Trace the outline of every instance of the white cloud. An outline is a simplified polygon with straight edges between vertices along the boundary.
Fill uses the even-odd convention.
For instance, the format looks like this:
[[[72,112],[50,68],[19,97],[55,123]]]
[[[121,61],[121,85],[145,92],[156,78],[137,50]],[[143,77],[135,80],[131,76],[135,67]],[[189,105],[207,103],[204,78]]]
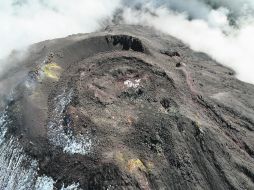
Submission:
[[[254,61],[252,46],[254,39],[254,23],[253,19],[254,5],[254,0],[156,0],[77,0],[73,1],[67,0],[15,0],[20,3],[13,4],[14,0],[2,0],[0,2],[0,21],[1,25],[0,32],[1,41],[0,46],[0,58],[8,55],[13,48],[21,48],[35,42],[64,36],[75,33],[80,33],[93,32],[99,28],[101,19],[112,18],[114,12],[118,7],[122,7],[124,11],[123,16],[125,23],[138,24],[153,26],[157,29],[174,36],[189,44],[192,49],[203,52],[208,54],[219,62],[236,70],[238,78],[244,81],[254,83],[254,76],[251,72],[254,68],[253,59]],[[149,9],[157,14],[157,17],[153,16],[146,11],[134,9],[136,3],[140,3],[140,5]],[[229,25],[229,21],[233,18],[238,25],[238,30]]]
[[[67,0],[49,0],[45,1],[37,0],[29,0],[17,1],[22,3],[13,3],[15,1],[7,0],[0,0],[0,21],[1,25],[0,34],[1,41],[0,46],[0,57],[8,55],[13,48],[22,48],[27,45],[40,41],[59,37],[63,37],[70,34],[82,32],[82,33],[91,32],[99,28],[99,20],[111,16],[116,8],[120,4],[120,0],[77,0],[73,1]]]
[[[208,54],[217,61],[225,65],[234,69],[237,73],[237,77],[245,82],[254,83],[254,76],[252,72],[254,69],[254,54],[253,50],[254,38],[254,22],[250,21],[241,24],[237,30],[230,26],[227,17],[228,12],[226,8],[215,10],[211,10],[207,16],[207,20],[201,19],[187,20],[187,14],[180,14],[172,11],[165,7],[160,7],[156,8],[150,5],[145,6],[157,15],[157,16],[152,15],[146,11],[134,10],[130,8],[126,9],[123,16],[126,23],[133,24],[142,24],[155,27],[155,28],[178,38],[189,45],[194,50],[204,52]],[[227,31],[227,36],[225,33]]]

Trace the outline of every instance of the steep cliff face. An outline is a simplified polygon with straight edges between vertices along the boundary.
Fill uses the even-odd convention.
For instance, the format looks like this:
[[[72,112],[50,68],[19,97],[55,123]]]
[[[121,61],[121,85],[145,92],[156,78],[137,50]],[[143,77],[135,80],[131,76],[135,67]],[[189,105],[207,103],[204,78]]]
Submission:
[[[192,51],[179,40],[150,29],[138,26],[114,26],[93,34],[81,34],[39,43],[30,47],[28,55],[16,68],[12,68],[0,81],[2,85],[12,81],[8,87],[11,93],[4,100],[4,106],[0,120],[1,153],[0,160],[0,189],[144,189],[254,189],[254,86],[236,80],[233,71],[220,65],[204,54]]]

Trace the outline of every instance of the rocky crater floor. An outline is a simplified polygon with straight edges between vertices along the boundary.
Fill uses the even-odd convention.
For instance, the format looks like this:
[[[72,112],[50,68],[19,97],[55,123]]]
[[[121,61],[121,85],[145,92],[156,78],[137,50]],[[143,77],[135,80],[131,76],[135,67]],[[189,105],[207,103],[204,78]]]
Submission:
[[[21,59],[17,59],[17,52],[10,56],[10,63],[16,63],[0,79],[1,92],[0,139],[0,190],[25,189],[52,190],[58,189],[111,190],[115,189],[170,190],[204,189],[211,190],[254,189],[254,86],[237,80],[234,75],[234,71],[219,64],[203,53],[195,52],[178,40],[149,28],[138,26],[109,26],[105,30],[90,34],[79,34],[60,39],[51,40],[32,45]]]

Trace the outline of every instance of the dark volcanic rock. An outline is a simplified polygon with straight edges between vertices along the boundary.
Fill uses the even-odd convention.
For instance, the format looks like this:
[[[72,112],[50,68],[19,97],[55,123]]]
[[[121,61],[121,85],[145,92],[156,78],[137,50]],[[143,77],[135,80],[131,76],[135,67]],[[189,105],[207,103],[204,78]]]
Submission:
[[[66,38],[42,42],[31,46],[29,56],[22,62],[20,67],[11,69],[12,74],[4,76],[1,81],[11,80],[23,73],[21,82],[14,86],[13,100],[8,102],[7,114],[12,122],[8,123],[7,139],[13,136],[17,137],[26,154],[38,161],[38,174],[52,177],[55,182],[55,188],[60,189],[62,184],[69,185],[77,182],[82,189],[192,189],[254,189],[254,86],[239,81],[232,75],[233,71],[220,65],[204,54],[194,52],[177,39],[158,33],[151,29],[138,26],[114,26],[98,33],[73,35]]]

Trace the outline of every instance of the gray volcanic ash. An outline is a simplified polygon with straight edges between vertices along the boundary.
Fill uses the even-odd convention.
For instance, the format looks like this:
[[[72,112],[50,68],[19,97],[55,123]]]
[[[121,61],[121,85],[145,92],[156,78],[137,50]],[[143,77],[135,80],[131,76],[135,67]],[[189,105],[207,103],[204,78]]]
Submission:
[[[19,82],[7,84],[10,94],[3,99],[0,118],[0,189],[53,189],[211,189],[215,190],[234,189],[254,189],[254,183],[254,86],[237,80],[233,71],[217,63],[205,54],[193,51],[179,40],[147,27],[124,25],[110,26],[97,33],[73,35],[65,38],[41,42],[30,47],[26,56],[17,67],[11,68],[1,79],[1,83],[19,78]]]

